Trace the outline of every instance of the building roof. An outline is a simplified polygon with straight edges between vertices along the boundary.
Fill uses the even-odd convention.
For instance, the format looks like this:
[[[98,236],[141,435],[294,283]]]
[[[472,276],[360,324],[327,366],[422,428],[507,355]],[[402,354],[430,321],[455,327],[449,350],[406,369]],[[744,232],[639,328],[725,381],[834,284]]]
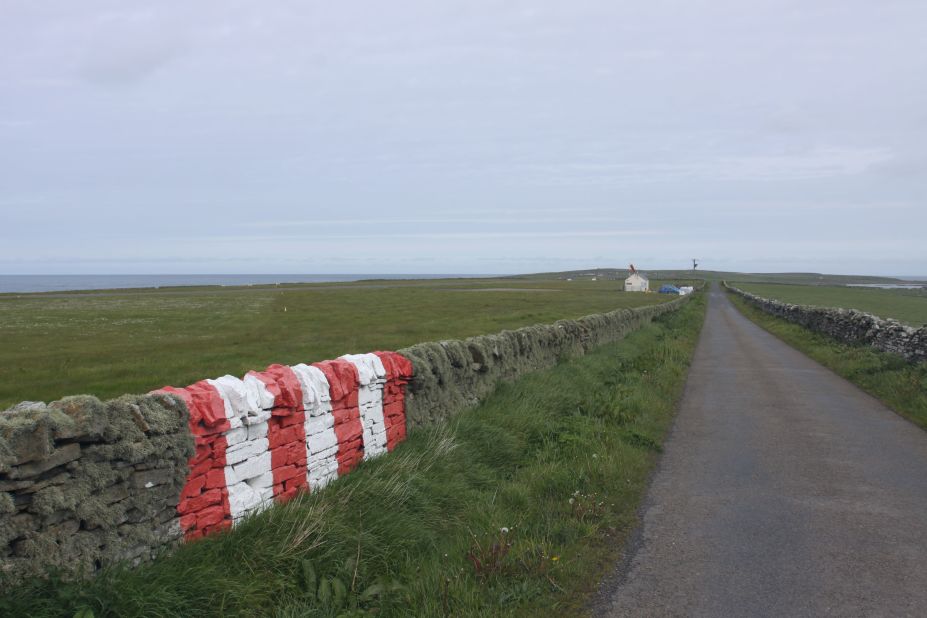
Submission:
[[[647,281],[649,281],[649,277],[645,274],[641,272],[637,272],[629,274],[628,278],[629,278],[634,275],[636,275]]]

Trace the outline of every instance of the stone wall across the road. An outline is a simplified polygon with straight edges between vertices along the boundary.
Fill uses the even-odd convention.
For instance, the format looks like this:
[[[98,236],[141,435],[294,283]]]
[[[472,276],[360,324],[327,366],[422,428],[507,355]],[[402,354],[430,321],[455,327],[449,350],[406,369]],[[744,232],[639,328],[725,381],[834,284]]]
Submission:
[[[725,287],[762,311],[782,318],[845,343],[871,346],[880,351],[898,355],[913,363],[927,361],[927,327],[915,328],[903,324],[893,319],[885,319],[857,310],[792,304],[751,294],[725,283]]]
[[[396,352],[357,354],[311,364],[277,365],[239,377],[227,376],[104,402],[90,396],[70,397],[48,404],[27,401],[0,413],[0,572],[20,577],[42,574],[50,567],[83,576],[118,562],[140,563],[183,539],[193,539],[228,528],[246,516],[303,491],[313,491],[354,469],[361,461],[392,451],[412,427],[440,421],[476,404],[499,384],[619,339],[663,313],[680,308],[688,296],[662,304],[618,311],[467,339],[418,344]]]

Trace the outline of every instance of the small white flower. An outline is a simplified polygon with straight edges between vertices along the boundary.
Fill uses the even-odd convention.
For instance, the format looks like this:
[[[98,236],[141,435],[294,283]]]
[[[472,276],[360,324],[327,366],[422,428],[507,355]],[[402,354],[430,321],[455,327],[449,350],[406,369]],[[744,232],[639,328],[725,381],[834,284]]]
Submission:
[[[509,528],[505,527],[503,527],[499,529],[502,534],[506,534],[509,532]]]
[[[572,496],[570,499],[569,497],[569,504],[574,504],[575,500]]]
[[[598,457],[597,454],[593,453],[595,454],[592,454],[592,458],[596,459]]]

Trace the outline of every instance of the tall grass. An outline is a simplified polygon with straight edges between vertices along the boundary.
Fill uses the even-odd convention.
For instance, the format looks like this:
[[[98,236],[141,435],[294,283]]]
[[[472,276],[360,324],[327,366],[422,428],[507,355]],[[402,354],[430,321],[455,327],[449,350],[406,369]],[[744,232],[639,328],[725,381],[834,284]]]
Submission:
[[[882,401],[897,412],[927,430],[927,363],[912,365],[899,356],[881,352],[867,346],[846,344],[783,319],[766,313],[748,304],[734,293],[729,293],[729,298],[744,315],[766,330],[809,356]]]
[[[0,597],[1,615],[71,616],[80,611],[97,616],[358,616],[480,616],[576,613],[602,573],[615,559],[618,546],[635,523],[635,514],[679,396],[703,316],[704,298],[697,297],[680,311],[663,317],[620,342],[501,387],[482,404],[444,425],[417,430],[391,455],[365,464],[327,489],[267,510],[227,533],[183,546],[170,555],[134,570],[113,569],[86,583],[65,583],[54,578],[7,589]]]

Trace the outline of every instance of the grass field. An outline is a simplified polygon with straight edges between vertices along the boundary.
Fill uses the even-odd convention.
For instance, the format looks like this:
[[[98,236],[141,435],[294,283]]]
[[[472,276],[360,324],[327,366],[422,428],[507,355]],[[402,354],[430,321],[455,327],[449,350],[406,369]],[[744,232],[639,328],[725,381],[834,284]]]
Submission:
[[[417,430],[390,456],[364,464],[326,489],[264,512],[228,533],[185,545],[174,554],[132,571],[114,570],[81,584],[33,580],[24,587],[0,586],[0,615],[59,616],[363,616],[530,616],[577,615],[604,572],[614,566],[621,544],[636,523],[636,513],[679,397],[704,314],[705,297],[697,296],[680,311],[668,314],[617,343],[500,387],[488,400],[444,425]]]
[[[243,287],[177,288],[0,296],[0,409],[21,400],[50,400],[82,392],[108,398],[128,392],[145,392],[168,384],[183,385],[228,373],[236,375],[274,363],[292,364],[333,358],[346,353],[398,348],[423,341],[463,337],[627,307],[664,302],[672,298],[655,294],[623,293],[616,282],[515,281],[507,279],[476,279],[472,280],[423,280]]]
[[[901,414],[927,430],[927,363],[912,365],[897,356],[883,353],[866,346],[848,345],[761,311],[731,292],[729,297],[742,313],[763,328],[881,400]]]
[[[724,271],[700,270],[644,270],[653,279],[679,284],[687,281],[700,280],[738,282],[773,283],[804,285],[843,285],[849,283],[904,283],[900,279],[889,277],[858,275],[838,275],[818,273],[747,273]],[[624,269],[603,268],[589,270],[519,275],[512,277],[518,279],[559,279],[571,278],[575,280],[588,280],[593,277],[609,280],[624,280],[628,275],[628,270]],[[655,289],[652,280],[651,287]]]
[[[743,283],[737,283],[736,287],[748,292],[761,296],[795,304],[802,304],[856,309],[885,318],[892,318],[916,326],[927,325],[927,296],[904,290],[895,290],[834,286],[819,286]]]

